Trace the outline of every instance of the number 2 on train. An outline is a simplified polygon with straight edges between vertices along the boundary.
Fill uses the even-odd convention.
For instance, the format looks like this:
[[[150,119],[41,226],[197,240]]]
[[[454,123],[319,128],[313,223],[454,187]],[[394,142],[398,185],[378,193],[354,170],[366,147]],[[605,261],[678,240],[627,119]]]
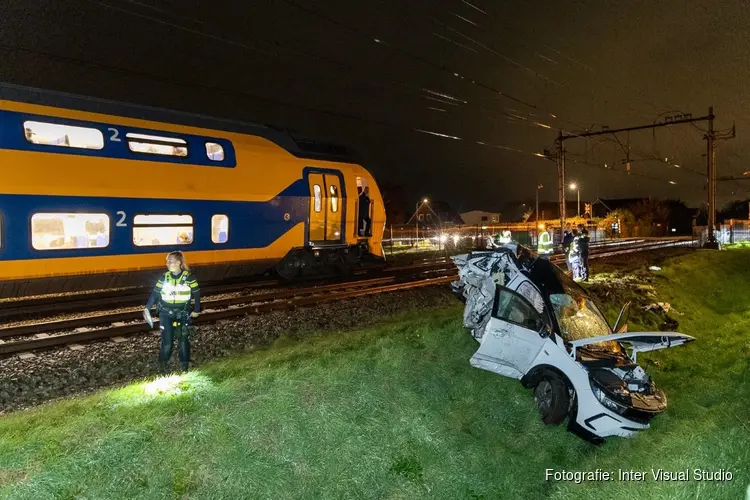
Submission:
[[[119,227],[127,227],[127,223],[125,222],[126,216],[126,212],[124,211],[117,211],[117,215],[121,218],[117,221],[116,226]]]

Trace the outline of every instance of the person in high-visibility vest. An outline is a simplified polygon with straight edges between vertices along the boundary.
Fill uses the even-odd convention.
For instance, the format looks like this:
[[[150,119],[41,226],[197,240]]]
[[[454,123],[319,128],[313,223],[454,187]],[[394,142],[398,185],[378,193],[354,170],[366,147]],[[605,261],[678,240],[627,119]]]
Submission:
[[[589,280],[589,245],[590,239],[588,230],[582,224],[578,226],[580,234],[577,239],[577,243],[579,254],[579,269],[580,273],[579,275],[582,280],[588,282]]]
[[[571,275],[575,281],[579,281],[581,279],[580,256],[580,251],[579,244],[580,236],[577,228],[573,228],[571,232],[573,238],[569,247],[567,255],[571,270]]]
[[[497,239],[497,243],[500,244],[506,244],[511,242],[512,241],[511,232],[508,230],[506,230],[501,233],[503,234],[498,234]]]
[[[188,369],[190,357],[189,330],[190,320],[198,316],[200,312],[200,290],[197,280],[192,276],[184,256],[179,250],[168,254],[166,260],[168,270],[157,282],[145,307],[144,316],[150,316],[149,310],[153,305],[157,304],[161,334],[161,343],[159,357],[159,369],[162,374],[166,373],[168,363],[172,353],[174,336],[177,335],[179,347],[179,359],[184,372]]]
[[[543,225],[538,228],[542,230],[538,237],[538,254],[543,255],[547,255],[552,254],[554,250],[552,238]]]

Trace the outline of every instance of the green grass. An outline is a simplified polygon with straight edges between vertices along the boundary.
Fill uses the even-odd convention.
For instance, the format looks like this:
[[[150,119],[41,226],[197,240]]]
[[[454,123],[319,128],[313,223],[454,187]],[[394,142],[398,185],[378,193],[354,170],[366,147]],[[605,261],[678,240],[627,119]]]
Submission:
[[[705,499],[741,499],[750,481],[750,300],[750,251],[699,252],[665,262],[654,287],[681,313],[679,330],[699,338],[694,344],[641,357],[651,374],[670,396],[670,409],[649,430],[632,439],[613,438],[598,448],[559,428],[541,424],[530,393],[515,381],[469,367],[468,359],[477,346],[461,327],[461,307],[425,311],[386,320],[365,330],[314,336],[301,342],[282,340],[268,350],[206,366],[186,375],[142,383],[3,417],[0,421],[0,498],[340,498],[599,499],[604,498]],[[735,476],[732,482],[655,482],[649,477],[643,482],[566,483],[544,481],[545,468],[578,471],[633,469],[637,470],[730,469]]]

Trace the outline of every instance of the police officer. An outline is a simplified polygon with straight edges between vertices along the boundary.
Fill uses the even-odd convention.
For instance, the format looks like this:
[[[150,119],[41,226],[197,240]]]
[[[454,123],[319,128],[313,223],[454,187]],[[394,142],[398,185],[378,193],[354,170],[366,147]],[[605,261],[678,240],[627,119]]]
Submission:
[[[188,369],[190,357],[190,348],[188,334],[188,328],[191,318],[197,317],[200,311],[200,292],[198,282],[191,274],[183,254],[179,250],[168,254],[166,260],[168,270],[157,282],[146,306],[146,312],[156,303],[160,321],[161,343],[159,358],[159,372],[165,374],[172,351],[174,336],[177,335],[179,346],[179,358],[183,372]]]
[[[580,268],[580,252],[578,244],[579,242],[580,236],[577,229],[575,227],[571,233],[573,239],[569,247],[568,254],[568,260],[571,270],[572,276],[574,280],[579,280],[581,275]]]
[[[588,230],[582,224],[578,226],[580,234],[577,241],[577,245],[579,253],[579,268],[581,280],[588,282],[589,274],[589,267],[588,263],[589,255],[589,245],[590,239]]]
[[[562,250],[565,257],[566,263],[567,268],[569,273],[573,273],[573,269],[569,259],[570,248],[573,241],[574,236],[572,233],[570,224],[566,224],[566,227],[562,241]]]

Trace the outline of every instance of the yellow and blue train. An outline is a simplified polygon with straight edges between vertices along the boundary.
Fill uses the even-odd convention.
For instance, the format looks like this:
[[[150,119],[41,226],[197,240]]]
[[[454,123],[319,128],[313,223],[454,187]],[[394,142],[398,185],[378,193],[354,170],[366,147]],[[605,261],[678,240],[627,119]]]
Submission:
[[[375,179],[341,148],[306,140],[275,128],[3,84],[0,88],[0,297],[142,285],[163,269],[166,252],[181,249],[200,280],[213,281],[275,269],[287,279],[331,265],[347,268],[366,258],[384,259],[382,240],[386,212]],[[359,192],[369,191],[369,214],[360,205]],[[360,214],[371,220],[363,229]]]

